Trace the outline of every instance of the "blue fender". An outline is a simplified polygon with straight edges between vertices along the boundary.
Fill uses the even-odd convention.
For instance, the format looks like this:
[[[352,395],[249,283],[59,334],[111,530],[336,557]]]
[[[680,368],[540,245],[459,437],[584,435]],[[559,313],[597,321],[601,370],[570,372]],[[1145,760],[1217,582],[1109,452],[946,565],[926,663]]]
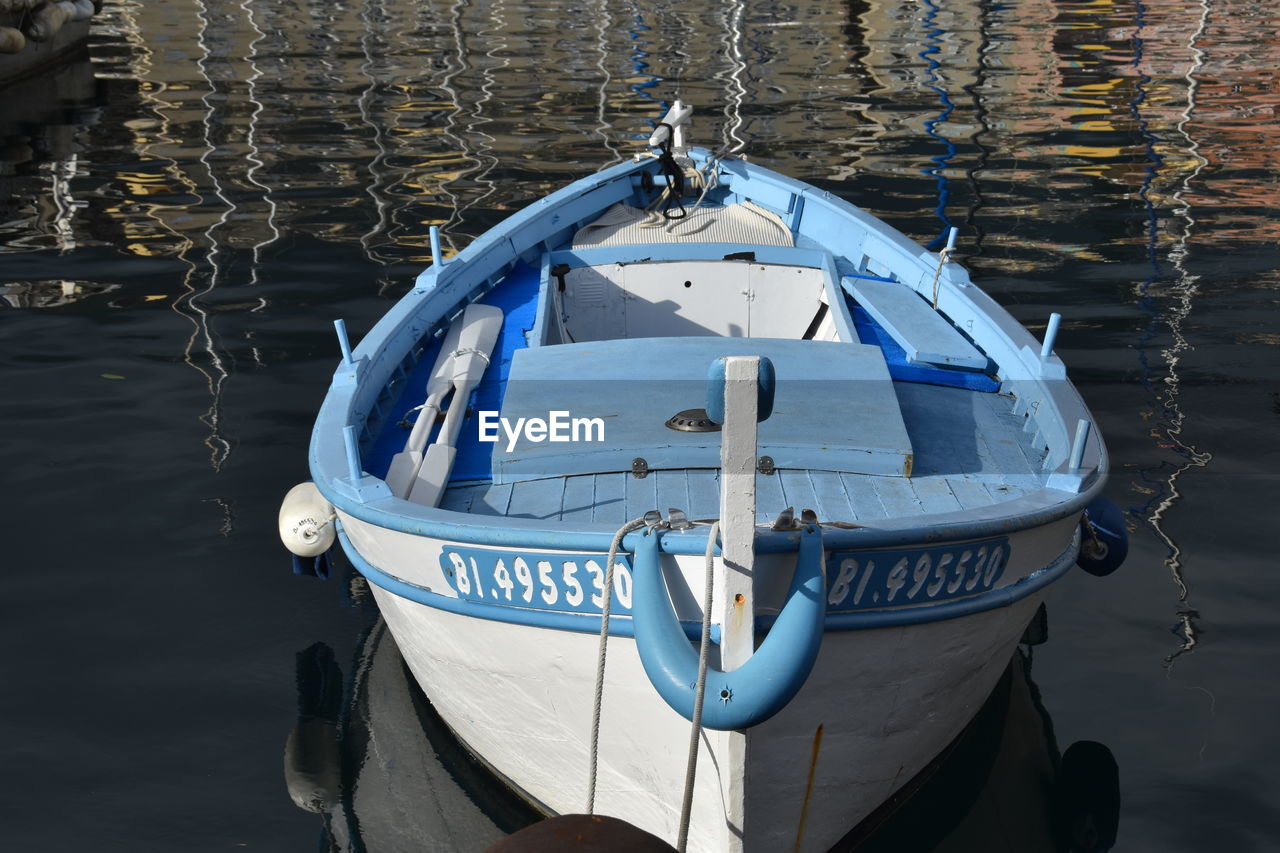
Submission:
[[[803,528],[796,566],[785,605],[764,640],[745,664],[729,673],[708,667],[702,726],[715,730],[739,730],[761,723],[777,713],[796,695],[811,671],[821,645],[826,611],[825,563],[820,528],[811,524]],[[636,643],[645,670],[653,686],[670,706],[687,719],[693,720],[699,656],[677,619],[659,562],[659,534],[648,530],[634,551],[632,618]]]
[[[1124,524],[1123,513],[1115,503],[1106,497],[1098,497],[1087,507],[1081,520],[1081,545],[1077,563],[1083,570],[1094,576],[1106,576],[1115,571],[1125,560],[1128,550],[1128,533]]]

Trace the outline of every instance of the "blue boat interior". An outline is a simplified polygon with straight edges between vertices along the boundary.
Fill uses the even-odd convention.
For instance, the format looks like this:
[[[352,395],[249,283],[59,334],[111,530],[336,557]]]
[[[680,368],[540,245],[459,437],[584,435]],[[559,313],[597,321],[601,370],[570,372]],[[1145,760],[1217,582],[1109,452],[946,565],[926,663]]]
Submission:
[[[815,509],[823,522],[859,526],[883,519],[983,510],[1045,487],[1045,448],[1001,386],[999,367],[954,322],[871,258],[834,257],[813,235],[788,229],[786,205],[719,192],[676,227],[641,216],[646,194],[638,193],[543,252],[537,262],[518,261],[476,301],[502,308],[503,322],[489,365],[469,401],[450,401],[470,406],[457,446],[459,452],[440,508],[481,515],[531,518],[613,527],[654,508],[679,507],[698,520],[719,516],[719,432],[681,432],[665,426],[668,418],[703,404],[707,366],[720,355],[767,354],[778,371],[779,398],[772,417],[760,425],[760,452],[774,459],[775,471],[757,478],[759,522],[766,523],[788,506]],[[412,366],[389,387],[388,400],[371,416],[364,456],[366,470],[382,478],[393,455],[402,449],[441,345],[442,322],[425,334]],[[604,422],[602,441],[557,444],[508,435],[487,422],[495,441],[480,441],[482,414],[495,412],[508,419],[546,417],[557,410]]]

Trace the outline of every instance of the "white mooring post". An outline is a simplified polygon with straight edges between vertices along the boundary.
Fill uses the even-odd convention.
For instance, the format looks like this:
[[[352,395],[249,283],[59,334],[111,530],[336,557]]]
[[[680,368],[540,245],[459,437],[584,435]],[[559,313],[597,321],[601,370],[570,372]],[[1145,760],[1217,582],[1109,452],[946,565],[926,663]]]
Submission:
[[[727,357],[725,361],[725,388],[724,425],[722,433],[720,506],[723,576],[722,594],[719,600],[721,632],[721,669],[727,671],[738,668],[749,659],[754,649],[754,615],[752,581],[756,511],[759,359],[754,357]],[[717,701],[717,697],[707,697],[711,701]]]
[[[720,506],[722,554],[717,615],[721,626],[720,667],[724,672],[736,669],[750,658],[754,649],[754,603],[753,586],[760,361],[755,357],[726,357],[721,461]],[[724,849],[730,853],[741,852],[745,817],[742,811],[745,793],[746,733],[730,731],[719,734],[719,770],[725,798],[727,823]],[[726,700],[713,691],[705,699],[709,704]]]

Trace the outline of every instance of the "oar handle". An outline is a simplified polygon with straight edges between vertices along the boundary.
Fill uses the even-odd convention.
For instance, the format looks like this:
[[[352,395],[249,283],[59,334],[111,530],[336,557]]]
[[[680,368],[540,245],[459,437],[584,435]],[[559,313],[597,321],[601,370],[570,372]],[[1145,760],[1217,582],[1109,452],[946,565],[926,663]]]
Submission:
[[[471,389],[469,383],[462,381],[455,381],[453,388],[455,392],[452,402],[446,412],[436,443],[442,443],[449,446],[455,446],[464,421]]]
[[[429,396],[419,411],[405,446],[405,450],[419,452],[424,449],[432,427],[436,420],[439,413],[441,403],[448,389],[445,391]]]

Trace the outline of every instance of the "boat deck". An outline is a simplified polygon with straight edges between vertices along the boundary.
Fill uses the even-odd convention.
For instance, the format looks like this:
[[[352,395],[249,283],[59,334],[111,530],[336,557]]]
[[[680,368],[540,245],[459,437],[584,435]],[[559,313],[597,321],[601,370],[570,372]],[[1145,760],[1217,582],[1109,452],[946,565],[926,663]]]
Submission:
[[[912,477],[880,476],[829,471],[781,469],[772,475],[757,477],[758,523],[768,523],[785,507],[814,508],[822,521],[868,524],[891,518],[916,517],[961,511],[979,511],[1043,488],[1042,455],[1021,428],[1022,419],[1012,413],[1010,400],[1002,395],[897,381],[894,386],[915,453]],[[441,508],[480,515],[532,518],[582,524],[620,524],[651,509],[682,508],[694,519],[715,519],[720,512],[717,469],[654,470],[641,479],[627,473],[587,474],[531,480],[498,485],[491,482],[454,485],[446,491]],[[939,419],[939,410],[950,416]]]
[[[663,233],[665,242],[692,241],[679,250],[693,258],[656,266],[652,282],[643,277],[651,259],[645,257],[625,267],[626,281],[574,279],[591,269],[569,270],[566,251],[547,251],[540,268],[519,264],[480,301],[503,308],[503,323],[489,367],[477,388],[458,443],[458,456],[439,508],[476,515],[615,527],[652,509],[682,508],[693,520],[719,517],[719,433],[703,437],[664,429],[663,419],[704,399],[706,365],[722,354],[765,354],[776,364],[780,396],[773,417],[761,424],[760,453],[776,457],[777,471],[757,477],[758,523],[769,523],[785,508],[814,509],[823,523],[863,525],[957,513],[978,517],[1002,513],[998,506],[1046,487],[1043,443],[1000,388],[996,365],[910,288],[872,270],[836,271],[830,260],[808,269],[793,267],[785,245],[780,267],[755,262],[722,266],[739,257],[722,249],[735,243],[702,243],[711,227],[746,229],[740,221],[718,222],[735,210],[724,208],[705,213],[695,237]],[[482,411],[516,419],[549,414],[552,409],[603,417],[609,424],[609,445],[573,448],[520,440],[479,443],[477,417]],[[406,428],[441,344],[427,342],[388,416],[371,454],[377,474],[404,445]],[[582,230],[591,240],[584,253],[622,242],[637,228],[630,213],[601,217],[607,228]],[[617,289],[618,316],[591,313],[607,288]],[[752,294],[741,317],[723,329],[739,287]],[[707,254],[723,254],[715,275],[699,277]],[[647,460],[644,477],[630,473],[633,458]],[[752,245],[769,247],[768,234],[751,233]],[[776,305],[763,297],[771,292],[787,295]],[[777,282],[750,278],[783,275]]]

